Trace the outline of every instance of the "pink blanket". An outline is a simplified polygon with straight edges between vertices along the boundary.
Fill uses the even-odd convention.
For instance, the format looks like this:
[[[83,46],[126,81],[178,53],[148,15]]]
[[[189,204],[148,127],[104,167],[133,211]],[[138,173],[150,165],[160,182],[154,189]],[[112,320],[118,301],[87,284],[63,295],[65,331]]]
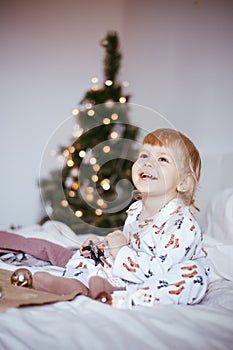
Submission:
[[[70,250],[57,244],[53,243],[43,239],[33,238],[28,238],[21,236],[17,234],[11,233],[4,231],[0,231],[0,252],[14,252],[18,253],[20,252],[27,253],[39,259],[50,262],[53,265],[61,267],[65,267],[68,261],[74,253]]]

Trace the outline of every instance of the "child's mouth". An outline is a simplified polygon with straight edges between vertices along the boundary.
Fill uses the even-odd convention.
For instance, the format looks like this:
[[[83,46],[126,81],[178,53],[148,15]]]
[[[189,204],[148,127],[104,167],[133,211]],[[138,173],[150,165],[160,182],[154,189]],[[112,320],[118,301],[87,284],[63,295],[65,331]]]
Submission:
[[[154,176],[146,172],[141,172],[139,175],[141,179],[146,179],[157,180],[157,177]]]

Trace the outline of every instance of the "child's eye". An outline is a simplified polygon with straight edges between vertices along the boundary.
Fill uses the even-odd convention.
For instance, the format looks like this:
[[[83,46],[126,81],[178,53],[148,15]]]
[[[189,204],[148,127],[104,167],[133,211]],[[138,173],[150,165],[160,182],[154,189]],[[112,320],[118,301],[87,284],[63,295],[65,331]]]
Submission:
[[[165,157],[161,157],[160,156],[159,161],[162,162],[168,163],[168,159]]]
[[[140,155],[139,153],[139,158],[147,158],[149,156],[145,153],[141,153]]]

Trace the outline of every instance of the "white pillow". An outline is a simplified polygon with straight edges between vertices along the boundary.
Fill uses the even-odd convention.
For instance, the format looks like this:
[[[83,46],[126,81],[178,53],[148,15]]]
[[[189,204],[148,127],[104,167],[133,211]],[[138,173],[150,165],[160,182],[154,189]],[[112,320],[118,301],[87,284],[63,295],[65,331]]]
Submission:
[[[216,239],[217,240],[223,242],[227,244],[229,243],[233,243],[233,188],[228,188],[214,196],[209,205],[203,222],[202,229],[204,234]]]
[[[207,252],[210,265],[210,280],[211,282],[217,279],[222,279],[233,280],[233,188],[231,188],[223,191],[214,196],[208,207],[202,228],[204,235],[204,247]]]

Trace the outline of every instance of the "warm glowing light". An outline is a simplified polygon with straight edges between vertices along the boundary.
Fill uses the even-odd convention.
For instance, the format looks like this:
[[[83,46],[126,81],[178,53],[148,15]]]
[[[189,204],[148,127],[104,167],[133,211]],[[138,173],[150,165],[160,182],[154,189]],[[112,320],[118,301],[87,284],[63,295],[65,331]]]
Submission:
[[[79,218],[81,218],[83,216],[83,212],[81,210],[77,210],[76,212],[75,210],[75,216]]]
[[[90,103],[88,103],[85,105],[86,109],[90,109],[92,106],[92,104]]]
[[[86,113],[90,116],[94,116],[95,112],[93,109],[91,109]]]
[[[97,175],[93,175],[91,178],[93,182],[97,182],[98,180],[98,176]]]
[[[119,116],[117,115],[119,114],[113,113],[111,116],[112,120],[117,120]]]
[[[77,124],[76,123],[73,127],[73,130],[72,135],[75,137],[80,137],[82,135],[83,131],[82,127],[81,129],[80,126]]]
[[[84,158],[86,156],[86,152],[83,150],[82,149],[79,153],[79,157],[82,158]]]
[[[101,216],[102,214],[102,210],[100,209],[96,209],[95,213],[97,216]]]
[[[115,100],[109,99],[107,100],[106,100],[104,104],[107,109],[109,109],[113,108],[115,103],[114,101]]]
[[[86,188],[86,193],[93,193],[94,191],[93,187],[89,186]]]
[[[109,118],[107,118],[107,117],[103,119],[103,124],[107,125],[111,123],[109,122],[111,122]]]
[[[75,147],[74,146],[70,146],[69,149],[69,151],[71,154],[75,152]]]
[[[99,199],[98,198],[97,203],[99,206],[103,206],[104,204],[104,200],[103,199]]]
[[[105,153],[109,153],[111,148],[108,146],[104,146],[103,149],[104,154]]]
[[[94,198],[93,194],[87,194],[86,197],[87,201],[91,202],[91,200],[92,202]]]
[[[75,192],[71,190],[70,192],[69,190],[69,197],[73,197],[71,198],[75,197]]]
[[[122,97],[119,98],[120,103],[125,103],[126,102],[126,98],[122,96]]]
[[[91,89],[92,91],[96,91],[100,90],[100,86],[98,85],[93,85]]]
[[[93,170],[97,172],[100,170],[100,166],[97,164],[96,163],[93,167]]]
[[[104,186],[102,186],[105,191],[109,190],[110,188],[110,184],[106,183],[104,184],[102,185]]]
[[[94,84],[99,82],[97,81],[99,81],[97,77],[93,77],[91,80],[91,82]]]
[[[79,183],[78,182],[74,182],[72,185],[72,189],[75,190],[77,190],[79,187]]]
[[[72,115],[75,116],[77,116],[79,113],[79,109],[73,109],[72,111]]]
[[[99,199],[98,198],[97,203],[102,209],[106,209],[107,208],[107,204],[101,199]]]
[[[67,166],[70,167],[72,167],[74,165],[74,161],[71,159],[70,158],[67,162]]]
[[[68,149],[66,149],[63,151],[63,155],[66,157],[69,156],[69,152]]]
[[[123,81],[122,85],[125,87],[127,87],[131,84],[127,81]]]
[[[111,132],[110,137],[113,139],[115,139],[119,137],[118,133],[116,131],[112,131],[114,132]]]
[[[110,188],[110,180],[106,178],[104,179],[100,182],[101,187],[105,190],[109,190]]]
[[[90,160],[90,164],[92,165],[96,164],[97,161],[95,157],[92,157]]]
[[[61,206],[64,207],[68,207],[69,204],[67,200],[62,200],[61,202]]]
[[[110,86],[114,83],[110,80],[106,80],[105,83],[106,86]]]

